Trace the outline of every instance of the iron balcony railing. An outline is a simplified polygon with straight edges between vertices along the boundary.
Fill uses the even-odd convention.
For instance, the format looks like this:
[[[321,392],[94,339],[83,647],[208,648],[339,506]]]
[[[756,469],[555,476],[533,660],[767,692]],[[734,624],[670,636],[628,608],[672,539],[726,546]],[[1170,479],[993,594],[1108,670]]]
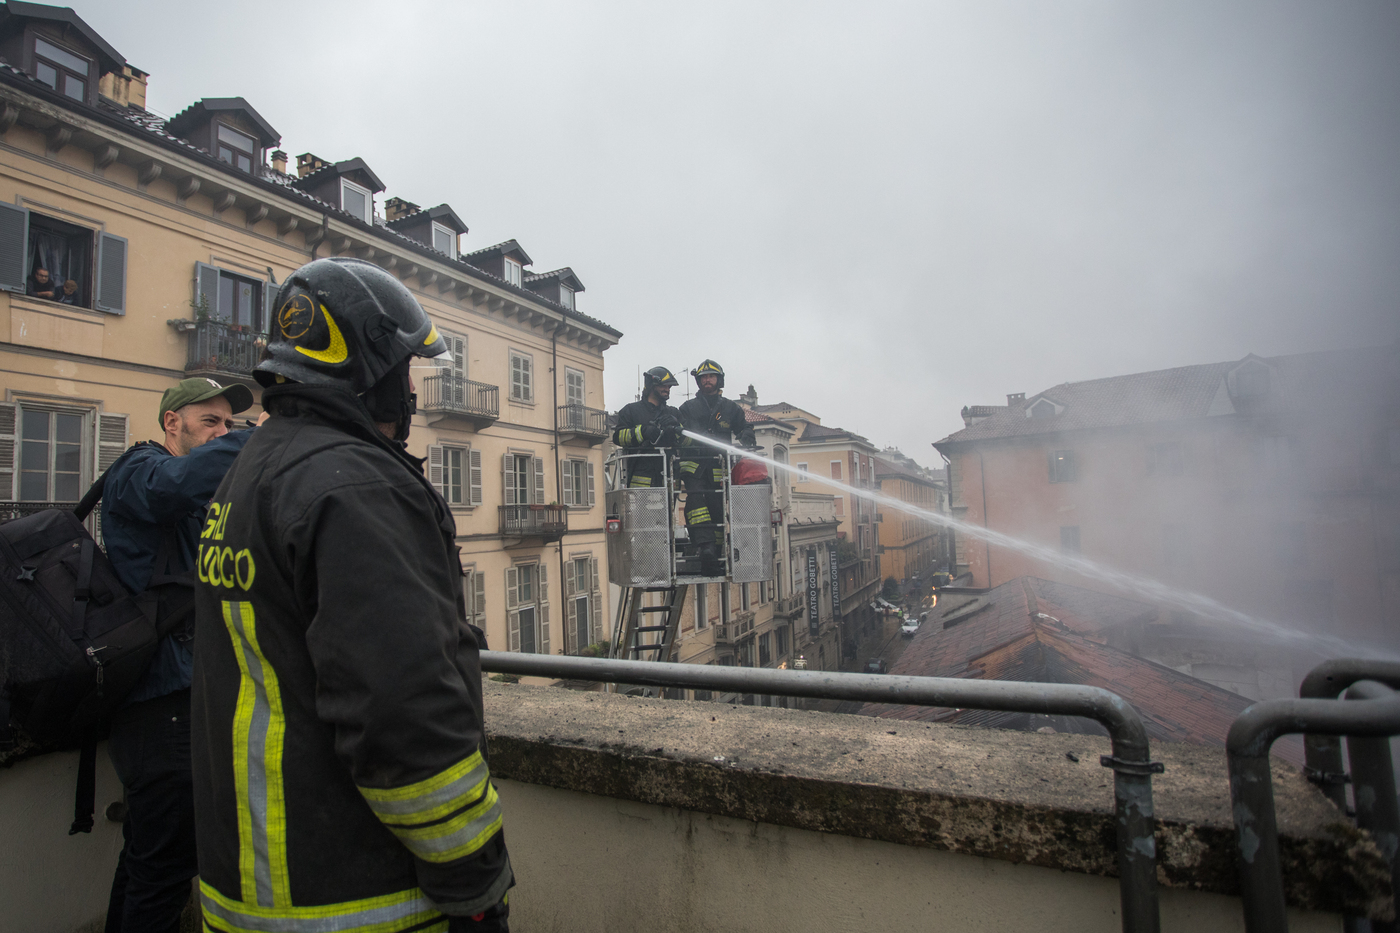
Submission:
[[[32,514],[57,508],[73,510],[78,503],[74,502],[4,501],[0,503],[0,523],[6,522]]]
[[[267,343],[267,335],[242,325],[233,325],[217,321],[208,320],[194,322],[192,326],[185,325],[188,335],[186,372],[212,372],[247,374],[256,366]]]
[[[1102,688],[1074,685],[768,669],[539,655],[483,650],[480,663],[484,672],[667,688],[689,688],[720,693],[767,695],[1080,716],[1098,721],[1110,734],[1113,754],[1101,756],[1100,765],[1114,770],[1117,859],[1121,892],[1122,928],[1126,933],[1159,933],[1159,924],[1151,776],[1163,768],[1150,760],[1148,736],[1139,715],[1125,699]]]
[[[558,506],[528,505],[499,506],[500,534],[513,537],[532,537],[536,536],[553,537],[562,536],[568,529],[568,509]]]
[[[607,436],[606,414],[604,410],[591,408],[578,404],[567,404],[558,406],[556,421],[557,431],[602,438]]]
[[[494,420],[499,417],[499,390],[497,386],[477,382],[447,373],[441,373],[424,377],[419,395],[418,408],[423,411],[456,413]]]

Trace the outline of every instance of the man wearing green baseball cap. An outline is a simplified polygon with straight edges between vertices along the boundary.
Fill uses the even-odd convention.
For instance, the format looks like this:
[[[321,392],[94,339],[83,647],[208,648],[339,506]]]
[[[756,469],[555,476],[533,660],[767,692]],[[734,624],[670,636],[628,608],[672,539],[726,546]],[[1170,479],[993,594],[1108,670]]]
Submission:
[[[107,930],[174,930],[197,872],[190,751],[190,693],[193,665],[193,570],[206,507],[253,430],[234,430],[233,416],[253,406],[250,388],[197,377],[185,379],[163,392],[158,412],[162,439],[142,442],[127,450],[107,471],[102,501],[102,527],[105,549],[122,583],[132,594],[155,593],[159,627],[174,632],[161,640],[146,672],[112,719],[109,748],[114,767],[124,785],[129,813],[123,825],[124,842],[109,900]]]

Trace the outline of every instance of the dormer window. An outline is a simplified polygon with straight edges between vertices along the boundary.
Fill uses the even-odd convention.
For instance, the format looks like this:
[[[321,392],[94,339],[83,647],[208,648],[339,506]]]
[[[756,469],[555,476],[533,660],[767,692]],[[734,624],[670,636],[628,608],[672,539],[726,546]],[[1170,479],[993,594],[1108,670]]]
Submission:
[[[368,189],[342,178],[340,182],[341,192],[341,209],[367,223],[372,223],[372,194]]]
[[[432,222],[432,231],[433,248],[448,255],[452,259],[457,259],[457,236],[451,228],[436,222]]]
[[[220,161],[234,166],[240,170],[251,174],[253,170],[253,160],[257,153],[257,143],[253,138],[220,122],[217,126],[217,157]]]
[[[570,310],[575,310],[574,290],[566,286],[560,285],[560,298],[559,303],[564,307]]]
[[[43,39],[35,37],[35,76],[43,83],[73,99],[87,102],[87,87],[91,71],[91,64],[87,59],[58,47]]]
[[[520,287],[522,283],[522,267],[521,263],[507,256],[504,261],[504,277],[507,283],[515,286]]]

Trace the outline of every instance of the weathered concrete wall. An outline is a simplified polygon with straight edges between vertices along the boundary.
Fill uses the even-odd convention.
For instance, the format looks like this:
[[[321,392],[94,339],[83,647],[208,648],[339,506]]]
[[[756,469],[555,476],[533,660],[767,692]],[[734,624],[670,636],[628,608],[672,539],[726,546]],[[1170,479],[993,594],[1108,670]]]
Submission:
[[[502,780],[497,784],[508,815],[507,836],[520,884],[511,894],[513,929],[541,933],[805,933],[863,930],[918,933],[1035,930],[1039,933],[1119,933],[1119,887],[1113,879],[730,818]],[[1164,933],[1231,933],[1245,929],[1238,898],[1167,888],[1161,902]],[[1337,915],[1291,911],[1289,929],[1297,933],[1336,933],[1342,928]]]
[[[110,886],[122,842],[120,826],[105,819],[103,812],[109,803],[121,800],[122,790],[103,743],[98,747],[95,826],[90,834],[66,835],[72,820],[78,753],[56,753],[25,761],[0,771],[0,933],[72,933],[105,915]]]

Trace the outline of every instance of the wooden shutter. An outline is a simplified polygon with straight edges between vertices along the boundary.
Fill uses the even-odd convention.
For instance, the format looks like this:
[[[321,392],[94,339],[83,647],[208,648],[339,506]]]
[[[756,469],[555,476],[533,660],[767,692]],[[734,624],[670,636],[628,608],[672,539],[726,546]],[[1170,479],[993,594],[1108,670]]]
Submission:
[[[473,615],[478,620],[477,624],[484,630],[486,628],[485,621],[486,600],[485,589],[485,574],[480,572],[475,572],[473,576]]]
[[[533,400],[532,372],[532,358],[522,356],[520,358],[521,364],[520,369],[521,375],[522,399],[528,401]]]
[[[17,452],[17,406],[11,402],[0,402],[0,499],[13,501],[16,497],[14,488]]]
[[[209,316],[213,321],[221,318],[219,306],[219,282],[220,274],[218,268],[204,263],[196,263],[196,271],[194,301],[197,305],[202,297],[207,304]],[[197,310],[193,316],[197,316]]]
[[[446,500],[448,493],[445,479],[444,458],[444,453],[442,445],[428,445],[428,478],[430,482]]]
[[[279,286],[270,279],[262,284],[263,300],[263,311],[261,332],[270,334],[272,329],[273,303]]]
[[[552,654],[550,634],[550,623],[549,602],[541,601],[537,613],[540,637],[538,643],[540,653],[547,655]],[[542,595],[544,592],[543,582],[544,572],[544,565],[541,563],[540,567],[542,586],[541,585]]]
[[[27,277],[28,217],[27,209],[0,203],[0,290],[14,291],[23,294],[25,290]]]
[[[583,646],[577,644],[576,609],[575,600],[566,596],[565,625],[565,651],[569,654],[576,654]]]
[[[576,576],[572,569],[567,569],[565,573],[564,591],[564,595],[567,600],[578,594],[578,590]],[[566,563],[566,568],[572,568],[576,562],[571,560]]]
[[[511,567],[506,569],[506,604],[508,612],[508,651],[520,652],[520,638],[518,600],[518,568]]]
[[[464,579],[464,597],[466,620],[474,624],[479,624],[475,616],[475,603],[474,599],[475,581],[479,575],[475,569],[463,567],[462,572]]]
[[[592,556],[589,560],[590,570],[590,588],[591,630],[592,642],[597,643],[604,641],[605,637],[603,631],[603,610],[598,558]]]
[[[513,468],[513,455],[507,453],[502,456],[502,468],[504,504],[508,506],[520,504],[517,500],[517,492],[515,481],[516,477]]]
[[[464,337],[452,334],[444,334],[445,341],[452,356],[451,374],[455,379],[463,380],[467,378],[466,355],[466,341]]]
[[[95,309],[121,315],[125,314],[125,297],[126,291],[128,242],[125,238],[102,232],[98,238],[97,263],[97,287],[95,293]]]
[[[545,475],[543,458],[533,458],[533,489],[530,501],[535,504],[545,504]]]
[[[588,508],[593,508],[596,502],[595,483],[595,471],[594,464],[591,460],[586,463],[586,504]]]
[[[482,465],[481,452],[476,449],[470,449],[468,453],[469,469],[469,504],[475,506],[482,504]]]
[[[96,417],[96,443],[94,447],[94,478],[105,472],[121,455],[127,449],[128,416],[124,414],[98,413]]]
[[[570,468],[570,461],[562,458],[559,462],[559,470],[561,479],[562,493],[563,496],[562,501],[563,506],[571,506],[575,505],[573,493],[572,472]]]

